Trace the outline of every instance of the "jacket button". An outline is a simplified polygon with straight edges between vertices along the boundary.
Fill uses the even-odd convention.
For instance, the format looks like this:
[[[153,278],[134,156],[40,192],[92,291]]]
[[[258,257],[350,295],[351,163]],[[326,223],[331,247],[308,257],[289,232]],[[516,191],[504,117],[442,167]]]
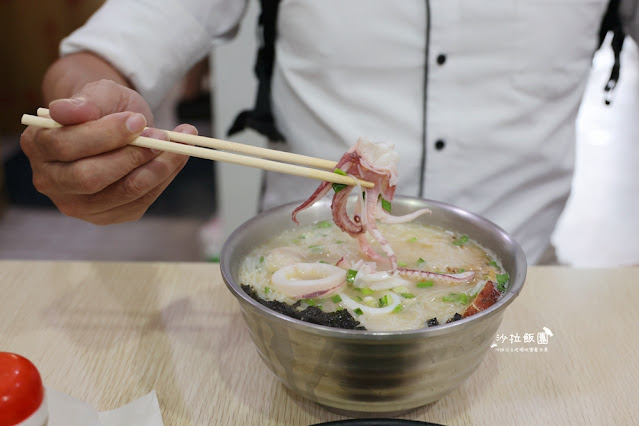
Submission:
[[[442,65],[446,62],[447,58],[445,54],[439,54],[437,57],[436,62],[437,60],[437,64]]]
[[[445,141],[440,139],[435,142],[435,146],[436,150],[440,151],[444,149],[445,145]]]

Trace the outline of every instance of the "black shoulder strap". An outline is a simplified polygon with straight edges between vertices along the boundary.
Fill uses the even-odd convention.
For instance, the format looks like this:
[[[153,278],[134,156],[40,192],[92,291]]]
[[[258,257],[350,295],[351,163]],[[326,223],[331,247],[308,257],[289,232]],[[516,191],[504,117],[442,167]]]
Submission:
[[[262,36],[254,69],[255,74],[258,80],[258,86],[255,104],[252,110],[244,110],[237,116],[227,135],[232,135],[247,128],[253,129],[267,137],[272,141],[283,141],[284,137],[276,127],[271,109],[271,81],[275,56],[276,25],[279,5],[280,0],[260,0],[261,6],[261,11],[258,22],[258,26]]]
[[[610,105],[612,101],[613,93],[619,78],[620,72],[620,55],[625,37],[619,11],[620,0],[611,0],[605,13],[602,22],[599,33],[599,46],[600,48],[609,31],[613,33],[611,45],[614,55],[614,62],[609,79],[604,88],[604,100],[606,105]]]

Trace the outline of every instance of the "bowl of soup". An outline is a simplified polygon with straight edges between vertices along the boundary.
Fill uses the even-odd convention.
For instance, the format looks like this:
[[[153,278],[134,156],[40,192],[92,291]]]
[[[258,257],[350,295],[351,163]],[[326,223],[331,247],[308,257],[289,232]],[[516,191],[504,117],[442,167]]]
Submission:
[[[338,229],[332,221],[330,199],[323,199],[298,215],[299,226],[291,221],[291,213],[299,203],[288,204],[264,212],[244,223],[231,234],[223,246],[220,263],[223,280],[237,300],[251,337],[263,362],[285,386],[295,393],[335,411],[352,415],[398,415],[435,401],[459,387],[480,365],[496,335],[505,310],[520,292],[525,280],[527,265],[523,250],[514,239],[494,223],[462,209],[435,201],[398,196],[392,202],[393,214],[404,215],[427,207],[431,211],[407,223],[380,225],[380,229],[393,247],[399,273],[386,273],[380,265],[376,271],[353,238]],[[327,291],[296,290],[296,281],[312,282],[334,278],[339,285]],[[481,302],[489,285],[499,295],[487,304]]]

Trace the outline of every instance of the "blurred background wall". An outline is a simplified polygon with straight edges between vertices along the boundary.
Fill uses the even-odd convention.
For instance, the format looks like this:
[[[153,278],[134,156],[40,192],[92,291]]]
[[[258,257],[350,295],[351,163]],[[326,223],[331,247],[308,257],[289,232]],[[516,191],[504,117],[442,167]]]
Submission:
[[[63,37],[79,26],[102,4],[102,0],[3,0],[0,4],[0,35],[3,41],[0,46],[3,65],[0,69],[0,107],[2,111],[0,118],[0,128],[3,134],[21,132],[23,128],[19,119],[23,112],[34,111],[41,103],[40,85],[44,71],[58,56],[58,44]]]

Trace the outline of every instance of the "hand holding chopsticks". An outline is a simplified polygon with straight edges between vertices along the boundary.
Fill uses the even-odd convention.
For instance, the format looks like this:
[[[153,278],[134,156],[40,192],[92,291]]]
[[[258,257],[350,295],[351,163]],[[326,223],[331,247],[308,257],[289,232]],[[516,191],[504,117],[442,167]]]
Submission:
[[[211,138],[164,130],[171,141],[167,141],[141,136],[137,137],[131,144],[132,145],[212,160],[224,162],[325,181],[339,184],[352,185],[358,185],[369,188],[373,188],[373,183],[356,179],[350,176],[344,176],[330,171],[317,169],[333,169],[337,163],[332,161],[237,143]],[[63,127],[48,117],[48,110],[40,108],[37,116],[25,114],[22,117],[22,124],[32,126],[47,128]]]

